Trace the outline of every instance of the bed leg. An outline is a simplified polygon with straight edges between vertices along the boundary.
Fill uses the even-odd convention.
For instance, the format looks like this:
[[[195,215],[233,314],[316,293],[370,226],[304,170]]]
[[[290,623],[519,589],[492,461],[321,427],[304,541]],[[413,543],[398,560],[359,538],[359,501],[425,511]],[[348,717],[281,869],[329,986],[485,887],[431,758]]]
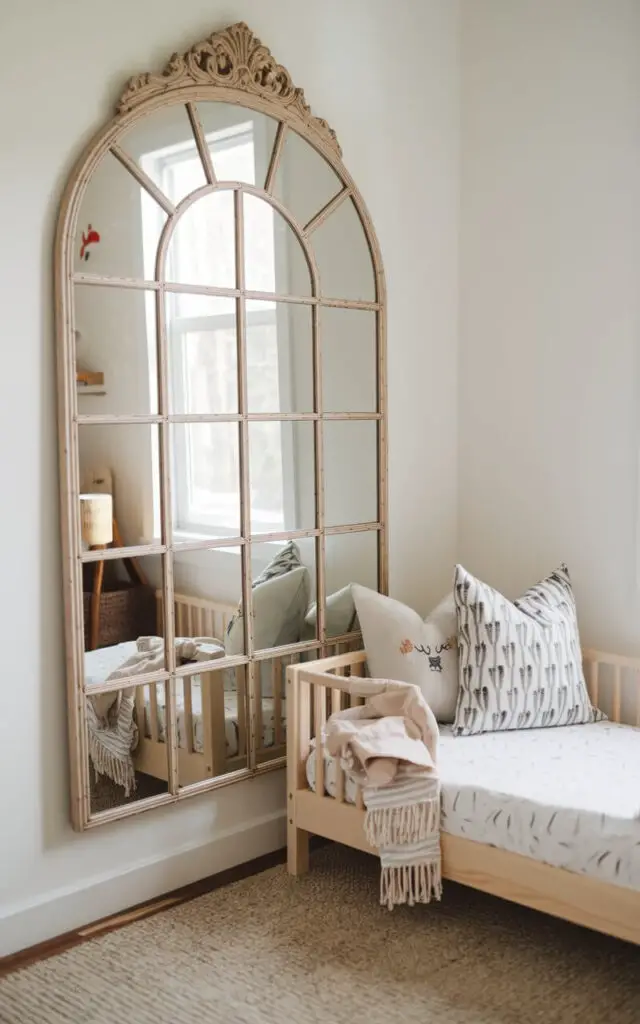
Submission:
[[[301,829],[296,828],[291,819],[289,818],[287,834],[287,867],[289,875],[299,876],[309,871],[309,851],[310,833]]]

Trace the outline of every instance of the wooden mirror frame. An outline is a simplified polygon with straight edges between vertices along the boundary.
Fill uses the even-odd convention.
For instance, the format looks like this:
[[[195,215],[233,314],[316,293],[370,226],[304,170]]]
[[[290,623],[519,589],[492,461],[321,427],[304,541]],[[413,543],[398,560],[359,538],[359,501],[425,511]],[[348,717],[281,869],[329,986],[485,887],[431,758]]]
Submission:
[[[378,539],[378,588],[387,591],[387,493],[385,284],[381,257],[372,222],[357,187],[344,166],[336,135],[325,121],[312,115],[302,90],[294,86],[290,75],[242,22],[215,33],[186,52],[172,56],[162,73],[145,73],[131,78],[118,102],[115,115],[89,143],[71,173],[62,198],[55,240],[55,298],[59,408],[59,436],[66,656],[71,781],[72,823],[77,831],[169,803],[283,766],[284,756],[258,765],[255,756],[256,687],[254,665],[272,656],[314,650],[325,656],[354,635],[327,638],[325,626],[325,536],[375,529]],[[261,196],[285,217],[303,247],[312,277],[311,311],[314,397],[313,414],[278,414],[277,420],[311,420],[315,441],[316,528],[261,536],[260,541],[315,537],[318,604],[317,639],[255,653],[251,645],[251,531],[248,492],[248,425],[243,317],[237,317],[239,396],[241,502],[245,654],[217,662],[216,667],[247,665],[251,741],[246,768],[181,788],[178,779],[175,687],[174,598],[171,557],[164,578],[164,613],[165,669],[162,673],[87,686],[84,679],[82,564],[96,560],[96,552],[83,552],[80,537],[78,424],[85,422],[159,424],[162,543],[99,552],[105,558],[171,553],[171,474],[168,444],[169,415],[164,314],[164,284],[158,275],[144,286],[156,292],[159,393],[158,415],[141,416],[87,416],[78,414],[75,355],[74,284],[83,283],[136,287],[136,281],[75,273],[73,256],[78,216],[87,184],[100,160],[110,150],[157,201],[159,189],[117,145],[118,136],[138,121],[167,104],[185,104],[207,180],[206,192],[216,188],[215,173],[194,103],[213,100],[239,105],[271,116],[279,123],[263,189],[238,183],[235,194],[237,263],[242,263],[242,231],[238,229],[238,195],[241,190]],[[89,765],[86,726],[86,697],[152,682],[167,684],[167,720],[168,792],[95,814],[90,811]],[[376,312],[377,409],[370,414],[322,412],[322,343],[318,312],[322,305]],[[325,527],[322,423],[326,420],[377,420],[378,511],[377,522],[334,527]],[[321,294],[308,236],[349,197],[361,222],[372,263],[375,290],[373,302],[332,299]],[[293,129],[325,159],[343,184],[341,190],[304,226],[270,194],[288,129]],[[244,295],[241,278],[236,281],[237,313]]]

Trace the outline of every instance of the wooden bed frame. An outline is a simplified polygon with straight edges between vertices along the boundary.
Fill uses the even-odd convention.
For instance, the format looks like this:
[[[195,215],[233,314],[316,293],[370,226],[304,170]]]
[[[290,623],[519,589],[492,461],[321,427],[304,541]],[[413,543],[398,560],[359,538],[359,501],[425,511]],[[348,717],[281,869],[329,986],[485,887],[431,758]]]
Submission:
[[[316,791],[309,788],[305,771],[313,736],[319,737],[328,714],[363,701],[354,695],[350,676],[364,676],[366,653],[361,651],[315,662],[312,667],[300,665],[287,669],[288,871],[297,876],[309,870],[309,838],[313,834],[371,853],[377,852],[368,845],[364,831],[364,808],[361,789],[357,788],[355,805],[345,801],[345,773],[338,767],[336,797],[326,795],[324,785],[324,752],[322,742],[316,743]],[[640,891],[631,890],[471,840],[442,833],[443,874],[445,878],[628,941],[640,945]],[[634,709],[628,724],[640,726],[640,660],[587,650],[583,655],[588,688],[592,702],[598,705],[601,692],[608,698],[604,709],[612,721],[620,722],[623,701],[623,683],[632,682]]]

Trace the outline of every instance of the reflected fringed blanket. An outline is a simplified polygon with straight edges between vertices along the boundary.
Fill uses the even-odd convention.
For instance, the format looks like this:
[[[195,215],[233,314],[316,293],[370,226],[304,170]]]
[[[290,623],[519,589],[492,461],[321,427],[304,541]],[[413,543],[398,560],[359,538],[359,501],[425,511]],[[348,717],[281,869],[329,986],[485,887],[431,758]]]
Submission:
[[[390,909],[399,904],[427,903],[442,896],[440,838],[440,789],[437,767],[438,726],[434,716],[417,686],[386,680],[351,680],[350,693],[365,697],[365,704],[333,714],[326,725],[325,744],[331,755],[339,757],[345,772],[362,787],[366,810],[365,827],[368,842],[379,851],[381,866],[380,902]]]
[[[86,698],[86,713],[90,762],[98,775],[106,775],[115,783],[123,787],[127,797],[135,788],[135,772],[132,754],[138,744],[138,728],[134,718],[135,694],[133,687],[122,691],[115,691]],[[160,637],[146,636],[136,640],[136,651],[108,676],[108,681],[164,671],[165,666],[164,640]],[[176,658],[178,663],[210,661],[224,656],[224,645],[212,637],[175,638]]]

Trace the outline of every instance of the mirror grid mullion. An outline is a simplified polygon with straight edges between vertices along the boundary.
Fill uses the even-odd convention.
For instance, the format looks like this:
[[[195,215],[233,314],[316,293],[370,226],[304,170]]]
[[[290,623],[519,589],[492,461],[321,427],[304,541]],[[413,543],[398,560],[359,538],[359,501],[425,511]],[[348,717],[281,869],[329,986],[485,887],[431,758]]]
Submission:
[[[253,634],[251,562],[251,517],[249,453],[248,392],[246,332],[246,302],[244,296],[245,274],[244,215],[243,191],[237,188],[234,192],[236,283],[239,294],[236,300],[236,325],[238,392],[238,409],[241,417],[239,443],[241,532],[244,542],[242,549],[242,598],[245,654],[250,656],[253,652],[254,639]],[[248,768],[254,769],[256,757],[256,705],[254,664],[251,658],[247,666],[246,681],[248,697],[249,746],[248,753]]]

